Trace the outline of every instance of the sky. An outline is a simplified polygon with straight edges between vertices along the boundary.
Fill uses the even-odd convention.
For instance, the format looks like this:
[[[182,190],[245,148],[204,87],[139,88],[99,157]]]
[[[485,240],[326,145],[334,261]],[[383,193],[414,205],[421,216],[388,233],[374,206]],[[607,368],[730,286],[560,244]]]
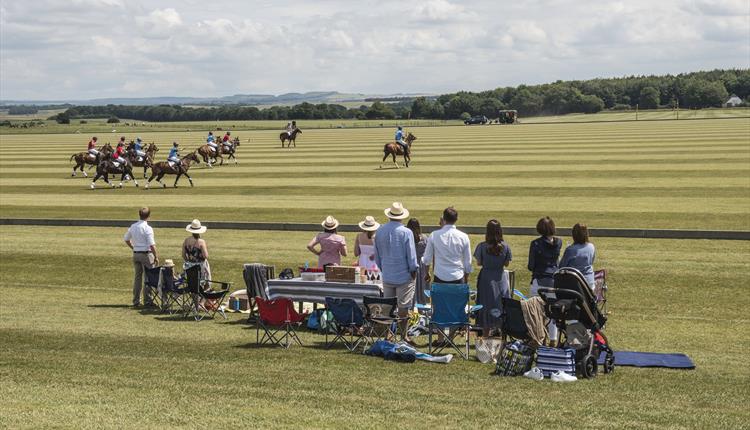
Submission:
[[[272,94],[313,91],[376,94],[413,93],[440,93],[599,77],[675,73],[722,68],[750,68],[750,0],[639,0],[617,1],[593,0],[454,1],[444,0],[317,1],[135,0],[0,0],[0,100],[74,100],[110,97],[182,96],[209,97],[237,94]]]

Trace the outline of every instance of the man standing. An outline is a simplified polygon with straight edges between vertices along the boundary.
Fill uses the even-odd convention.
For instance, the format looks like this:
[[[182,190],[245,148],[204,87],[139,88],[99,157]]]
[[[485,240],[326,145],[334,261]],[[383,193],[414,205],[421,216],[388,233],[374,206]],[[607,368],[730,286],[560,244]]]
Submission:
[[[384,213],[390,221],[383,225],[377,230],[374,241],[376,262],[382,273],[384,297],[397,297],[398,303],[398,313],[402,321],[400,325],[402,339],[408,343],[412,340],[407,336],[408,312],[411,305],[415,290],[415,282],[418,266],[412,231],[402,224],[402,220],[409,217],[409,212],[400,202],[394,202],[390,208],[385,209]]]
[[[455,224],[458,218],[457,211],[452,207],[444,209],[440,229],[432,233],[428,241],[425,252],[422,258],[422,263],[426,266],[428,271],[434,256],[433,282],[444,284],[458,284],[467,283],[469,275],[472,270],[471,261],[472,257],[469,236],[456,228]],[[430,284],[429,272],[424,279]]]
[[[139,306],[141,291],[143,289],[144,306],[153,306],[152,298],[147,290],[144,286],[143,278],[145,268],[152,268],[158,265],[159,260],[155,244],[153,229],[149,226],[147,222],[150,216],[150,208],[144,207],[139,210],[139,216],[140,220],[130,226],[124,237],[125,244],[133,250],[133,262],[135,274],[133,285],[133,306]]]

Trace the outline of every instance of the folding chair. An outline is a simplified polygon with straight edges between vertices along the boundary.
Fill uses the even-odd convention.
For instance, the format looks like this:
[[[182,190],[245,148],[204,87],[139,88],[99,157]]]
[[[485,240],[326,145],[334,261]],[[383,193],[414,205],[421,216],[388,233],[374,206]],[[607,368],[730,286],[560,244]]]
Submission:
[[[161,308],[163,312],[176,313],[186,313],[191,303],[189,296],[188,290],[184,285],[185,281],[181,278],[175,280],[173,267],[163,267],[161,271]]]
[[[334,318],[335,328],[333,339],[329,342],[328,337],[329,331],[325,330],[326,348],[330,349],[337,341],[341,341],[349,351],[354,351],[363,338],[360,332],[364,323],[364,318],[362,310],[359,306],[353,299],[345,298],[337,298],[325,297],[326,309],[331,312]],[[349,335],[347,340],[347,331]]]
[[[218,311],[225,319],[227,318],[222,304],[229,291],[231,283],[206,280],[200,279],[200,273],[201,269],[199,265],[195,265],[186,270],[186,278],[187,288],[190,298],[190,304],[184,316],[188,317],[192,315],[197,322],[208,316],[213,318]],[[219,284],[222,289],[205,291],[203,287],[212,284]]]
[[[256,344],[260,345],[267,344],[271,344],[281,346],[288,349],[293,341],[300,345],[303,344],[296,333],[295,326],[300,325],[307,315],[307,313],[300,314],[295,311],[293,302],[287,298],[282,298],[270,300],[257,296],[254,300],[258,307],[258,316],[256,319]],[[260,329],[263,328],[263,336],[260,338]],[[280,332],[284,334],[279,336]]]
[[[599,307],[600,311],[605,315],[608,313],[607,308],[607,298],[608,288],[606,278],[607,273],[606,269],[602,269],[594,272],[595,285],[594,288],[594,294],[596,298],[596,302]]]
[[[159,284],[162,267],[149,268],[145,268],[145,280],[144,303],[152,303],[158,307],[161,308],[162,301],[159,292]]]
[[[428,330],[429,354],[436,354],[449,346],[456,350],[464,359],[468,359],[469,355],[470,336],[469,335],[472,328],[469,318],[473,313],[482,308],[482,304],[469,307],[470,292],[468,284],[432,284],[430,295],[431,299],[431,311],[429,317]],[[466,333],[465,352],[456,345],[456,337],[458,328],[464,328]],[[445,342],[433,350],[432,341],[432,333],[437,330],[442,331]],[[447,327],[450,332],[447,336],[444,331]]]
[[[508,338],[525,341],[530,338],[527,326],[524,317],[520,301],[510,298],[502,298],[502,305],[501,328],[503,344],[508,343]]]
[[[404,319],[397,316],[397,297],[385,297],[363,296],[363,304],[365,311],[365,324],[363,328],[363,346],[365,351],[369,345],[380,339],[391,340],[396,338],[396,330],[393,329]]]
[[[258,263],[244,264],[243,269],[243,279],[247,288],[248,305],[250,312],[247,323],[251,323],[258,317],[255,310],[256,304],[253,298],[258,297],[268,299],[266,291],[267,285],[267,281],[274,278],[275,267],[265,265]]]

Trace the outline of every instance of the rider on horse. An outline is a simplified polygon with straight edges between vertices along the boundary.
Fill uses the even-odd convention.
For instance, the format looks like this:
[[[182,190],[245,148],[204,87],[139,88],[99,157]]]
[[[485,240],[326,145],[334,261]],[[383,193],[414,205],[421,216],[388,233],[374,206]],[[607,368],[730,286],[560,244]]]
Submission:
[[[290,138],[291,138],[293,132],[296,128],[296,121],[294,120],[289,123],[287,123],[287,125],[285,129],[289,139]]]
[[[123,157],[125,152],[125,148],[122,139],[117,145],[115,151],[112,155],[112,159],[116,164],[117,167],[126,163],[126,161]]]
[[[404,154],[408,156],[409,154],[409,150],[408,146],[404,140],[404,135],[403,131],[402,126],[398,126],[395,136],[395,140],[397,144],[398,144],[403,148],[404,152]]]
[[[227,131],[222,140],[222,145],[226,147],[226,149],[231,151],[232,147],[232,143],[230,139],[231,132],[229,131]]]
[[[212,132],[210,130],[209,132],[206,141],[207,144],[214,152],[216,155],[218,152],[218,146],[216,142],[215,143],[215,138]]]
[[[143,160],[142,159],[146,154],[144,150],[142,148],[142,141],[140,137],[137,137],[133,147],[134,152],[138,160],[139,161]]]
[[[98,160],[99,154],[100,154],[98,150],[96,149],[96,145],[98,138],[95,136],[89,141],[88,146],[88,153],[93,156]]]

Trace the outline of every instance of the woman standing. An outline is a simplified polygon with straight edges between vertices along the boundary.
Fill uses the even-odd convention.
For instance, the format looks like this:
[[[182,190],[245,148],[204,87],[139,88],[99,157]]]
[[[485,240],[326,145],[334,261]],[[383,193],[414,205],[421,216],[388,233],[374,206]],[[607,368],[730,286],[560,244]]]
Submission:
[[[412,307],[417,304],[427,304],[428,300],[425,291],[430,289],[425,279],[427,274],[427,268],[421,261],[427,245],[427,237],[422,234],[420,222],[417,218],[410,218],[406,226],[411,230],[413,234],[416,253],[419,266],[415,281],[415,293]]]
[[[595,248],[593,244],[589,242],[589,233],[586,225],[578,223],[573,226],[572,235],[574,243],[567,247],[560,262],[560,267],[571,267],[579,270],[586,280],[590,288],[594,291],[595,283],[593,265],[595,258]]]
[[[206,241],[201,238],[201,234],[207,230],[207,227],[202,225],[198,219],[194,219],[191,224],[187,225],[185,230],[192,234],[184,240],[182,247],[182,254],[184,261],[184,270],[196,265],[200,265],[201,269],[201,280],[211,280],[211,273],[208,261],[208,254]]]
[[[474,254],[477,264],[481,266],[477,283],[477,303],[483,306],[477,316],[477,324],[481,326],[483,337],[489,337],[491,329],[499,326],[502,306],[502,297],[511,298],[509,282],[508,278],[505,274],[505,267],[509,266],[512,259],[511,248],[504,242],[502,228],[498,220],[492,219],[486,225],[485,241],[477,245]]]
[[[354,252],[355,256],[358,257],[358,266],[364,269],[378,269],[375,260],[374,235],[376,230],[380,227],[379,223],[375,221],[374,217],[370,216],[366,216],[364,221],[359,222],[358,225],[362,231],[356,236]]]
[[[536,229],[541,236],[531,242],[530,247],[528,261],[528,269],[532,272],[531,279],[531,286],[530,295],[538,295],[537,291],[539,287],[544,287],[551,288],[554,284],[554,280],[553,276],[558,267],[558,260],[562,244],[562,240],[554,236],[556,231],[554,221],[548,217],[544,217],[539,220],[537,224]],[[551,341],[555,344],[557,339],[557,327],[551,320],[548,326],[548,333]]]
[[[318,267],[322,268],[329,265],[340,265],[342,255],[347,257],[347,249],[345,239],[343,236],[337,234],[337,229],[339,222],[332,216],[327,216],[325,220],[321,223],[324,229],[323,233],[318,233],[309,243],[306,248],[318,256]],[[320,245],[320,250],[315,248],[316,245]]]

